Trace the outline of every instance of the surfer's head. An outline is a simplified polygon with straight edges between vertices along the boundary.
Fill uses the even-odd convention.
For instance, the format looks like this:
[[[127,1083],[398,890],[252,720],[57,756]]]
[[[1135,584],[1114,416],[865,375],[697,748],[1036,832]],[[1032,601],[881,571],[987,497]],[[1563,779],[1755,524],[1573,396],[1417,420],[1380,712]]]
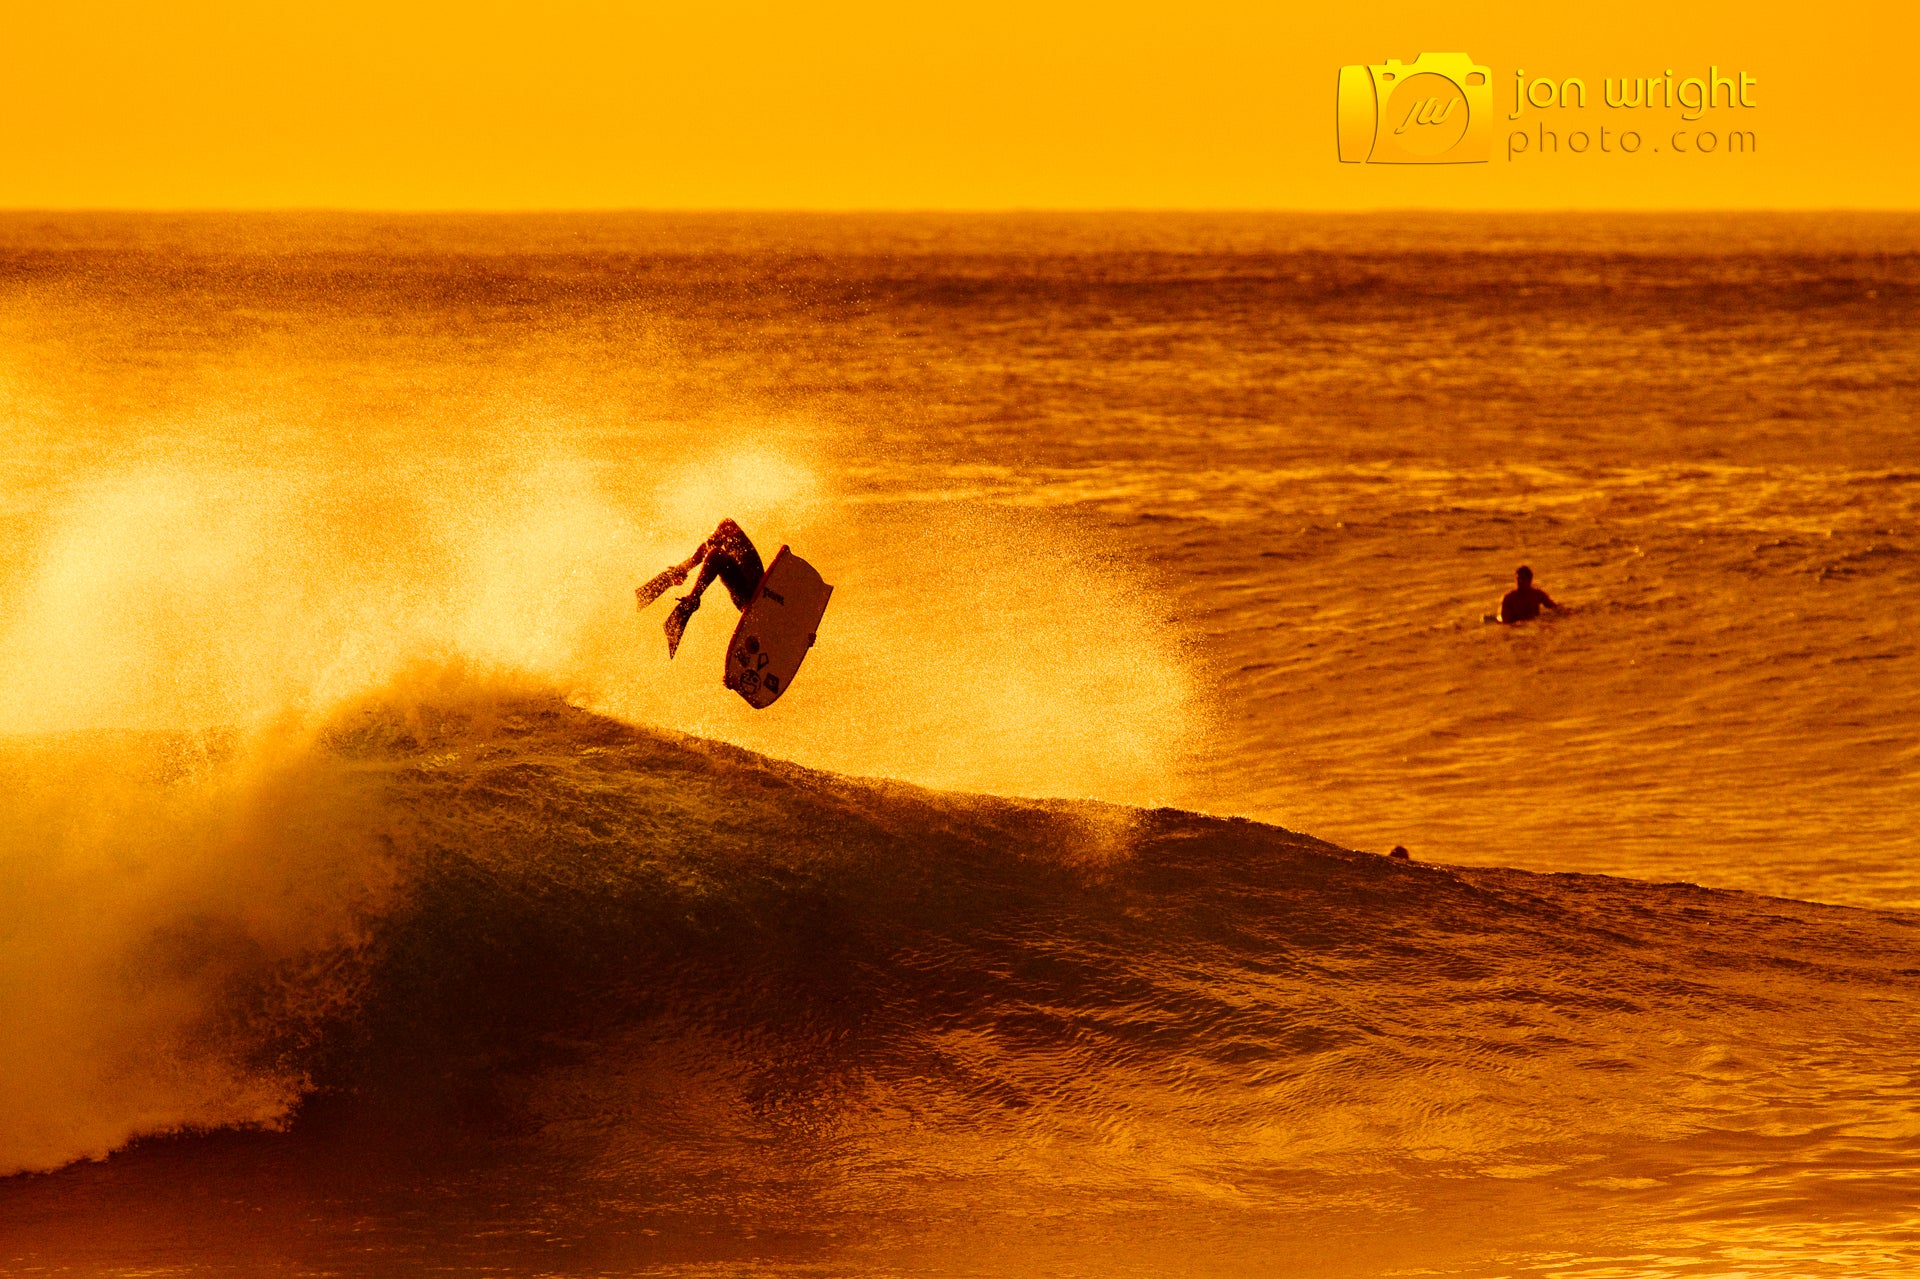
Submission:
[[[1524,587],[1530,584],[1533,576],[1531,568],[1523,565],[1517,568],[1515,575],[1518,585]]]

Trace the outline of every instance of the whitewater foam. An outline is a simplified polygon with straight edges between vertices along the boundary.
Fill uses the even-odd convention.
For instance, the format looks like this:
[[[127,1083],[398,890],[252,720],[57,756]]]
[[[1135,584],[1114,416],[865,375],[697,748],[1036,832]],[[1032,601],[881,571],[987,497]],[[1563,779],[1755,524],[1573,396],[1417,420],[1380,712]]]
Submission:
[[[268,734],[222,760],[231,748],[177,735],[115,734],[12,743],[0,752],[7,800],[0,845],[7,886],[0,917],[7,944],[0,972],[0,1168],[15,1172],[100,1156],[138,1135],[189,1128],[281,1123],[306,1089],[306,1073],[297,1053],[310,1030],[354,995],[353,959],[395,881],[376,836],[360,823],[373,805],[362,780],[336,764]]]

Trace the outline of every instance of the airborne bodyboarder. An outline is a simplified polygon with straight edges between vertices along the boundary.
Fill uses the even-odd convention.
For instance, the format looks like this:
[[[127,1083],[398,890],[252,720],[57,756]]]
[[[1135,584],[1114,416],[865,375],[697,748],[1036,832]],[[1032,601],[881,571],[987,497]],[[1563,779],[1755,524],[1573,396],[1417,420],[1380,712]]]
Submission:
[[[744,531],[730,518],[725,518],[685,561],[666,570],[635,590],[638,606],[642,610],[670,587],[682,584],[696,564],[702,569],[690,593],[680,598],[664,623],[670,659],[676,652],[689,619],[698,608],[702,594],[716,576],[724,582],[736,607],[744,613],[765,571],[759,553]]]

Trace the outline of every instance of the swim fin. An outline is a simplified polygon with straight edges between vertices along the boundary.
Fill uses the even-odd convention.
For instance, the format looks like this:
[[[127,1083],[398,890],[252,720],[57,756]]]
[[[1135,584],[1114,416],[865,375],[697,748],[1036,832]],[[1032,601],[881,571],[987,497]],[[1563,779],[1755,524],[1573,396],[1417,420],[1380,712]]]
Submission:
[[[673,586],[684,583],[687,571],[677,566],[664,571],[636,589],[637,608],[643,610]]]
[[[700,605],[699,597],[690,595],[681,598],[665,621],[664,628],[667,639],[670,659],[674,656],[681,641],[687,622]]]

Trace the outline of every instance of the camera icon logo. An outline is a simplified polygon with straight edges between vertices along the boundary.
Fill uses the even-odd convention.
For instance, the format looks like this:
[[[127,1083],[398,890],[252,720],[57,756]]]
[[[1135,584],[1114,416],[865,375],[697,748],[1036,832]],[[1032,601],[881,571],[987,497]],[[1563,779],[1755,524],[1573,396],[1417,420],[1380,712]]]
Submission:
[[[1484,163],[1490,159],[1492,123],[1491,73],[1465,53],[1423,53],[1410,65],[1393,58],[1381,65],[1350,65],[1340,68],[1338,87],[1338,132],[1339,160],[1346,163]]]

